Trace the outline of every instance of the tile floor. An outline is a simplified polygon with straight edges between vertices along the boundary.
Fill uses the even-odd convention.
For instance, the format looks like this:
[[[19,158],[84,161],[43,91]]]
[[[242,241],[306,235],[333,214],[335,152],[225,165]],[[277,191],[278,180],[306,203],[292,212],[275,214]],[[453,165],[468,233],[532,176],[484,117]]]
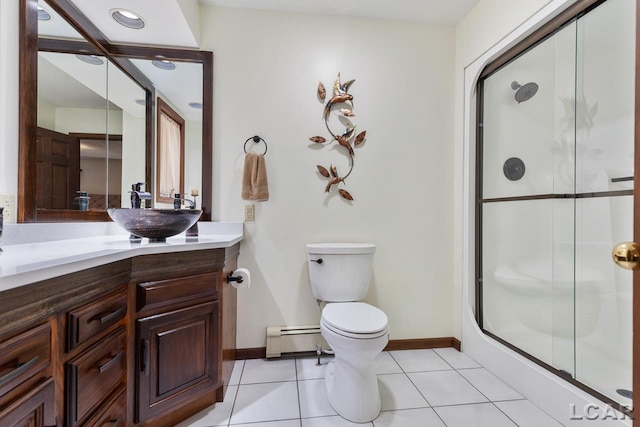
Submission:
[[[258,427],[338,427],[356,426],[377,427],[489,427],[516,426],[530,427],[562,426],[560,424],[467,356],[451,348],[430,350],[413,350],[382,352],[375,361],[382,401],[382,412],[373,422],[362,424],[351,423],[338,416],[329,404],[324,386],[324,371],[330,358],[323,358],[321,366],[316,366],[316,359],[311,357],[270,360],[249,360],[236,362],[225,400],[205,410],[182,423],[178,427],[207,427],[211,426]]]

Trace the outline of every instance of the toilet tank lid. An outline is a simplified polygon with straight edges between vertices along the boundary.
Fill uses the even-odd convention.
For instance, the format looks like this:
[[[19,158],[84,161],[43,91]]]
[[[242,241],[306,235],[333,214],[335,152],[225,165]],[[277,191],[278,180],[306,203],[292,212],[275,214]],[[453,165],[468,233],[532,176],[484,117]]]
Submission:
[[[374,244],[368,243],[317,243],[313,244],[307,244],[306,247],[307,253],[312,254],[362,254],[375,253],[376,247]]]

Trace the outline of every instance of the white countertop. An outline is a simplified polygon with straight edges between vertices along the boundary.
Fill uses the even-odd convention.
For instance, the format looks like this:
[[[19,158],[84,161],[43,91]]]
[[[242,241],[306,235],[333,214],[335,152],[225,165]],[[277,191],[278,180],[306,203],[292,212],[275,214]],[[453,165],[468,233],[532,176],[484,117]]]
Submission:
[[[89,237],[72,238],[77,236],[71,224],[39,224],[35,227],[21,225],[10,227],[8,231],[12,236],[7,239],[11,244],[6,244],[3,237],[0,255],[0,292],[20,286],[125,259],[140,255],[210,249],[230,247],[243,240],[243,223],[211,223],[199,222],[200,235],[196,238],[186,238],[183,234],[169,238],[163,243],[149,243],[147,238],[138,243],[131,243],[128,238],[129,234],[111,225],[97,225],[91,229],[106,230],[103,234]],[[75,227],[76,233],[79,228],[86,233],[87,225]],[[70,237],[65,239],[59,239],[60,234]],[[40,242],[34,234],[41,234]],[[55,233],[51,233],[52,228],[55,228]]]

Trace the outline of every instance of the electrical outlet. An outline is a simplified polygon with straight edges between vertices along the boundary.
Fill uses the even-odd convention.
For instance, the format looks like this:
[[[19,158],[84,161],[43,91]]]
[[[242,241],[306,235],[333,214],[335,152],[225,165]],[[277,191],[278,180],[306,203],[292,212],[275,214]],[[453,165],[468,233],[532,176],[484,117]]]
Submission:
[[[16,196],[9,194],[0,194],[0,207],[4,207],[3,214],[3,218],[4,216],[3,222],[6,224],[13,224],[17,222],[16,215]]]
[[[251,204],[252,205],[245,205],[244,210],[244,218],[245,222],[254,222],[255,220],[255,205]]]

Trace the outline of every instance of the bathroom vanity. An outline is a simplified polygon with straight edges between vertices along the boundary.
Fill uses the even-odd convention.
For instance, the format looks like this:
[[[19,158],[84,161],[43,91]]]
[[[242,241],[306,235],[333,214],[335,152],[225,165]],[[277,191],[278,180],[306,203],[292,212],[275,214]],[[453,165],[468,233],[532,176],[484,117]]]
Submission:
[[[8,246],[0,256],[0,425],[69,426],[172,426],[222,399],[230,378],[235,356],[236,316],[236,290],[225,279],[236,268],[242,231],[218,236],[201,236],[195,243],[176,236],[165,243],[130,244],[125,235]],[[68,245],[85,245],[85,251]],[[64,253],[66,247],[75,254]]]

